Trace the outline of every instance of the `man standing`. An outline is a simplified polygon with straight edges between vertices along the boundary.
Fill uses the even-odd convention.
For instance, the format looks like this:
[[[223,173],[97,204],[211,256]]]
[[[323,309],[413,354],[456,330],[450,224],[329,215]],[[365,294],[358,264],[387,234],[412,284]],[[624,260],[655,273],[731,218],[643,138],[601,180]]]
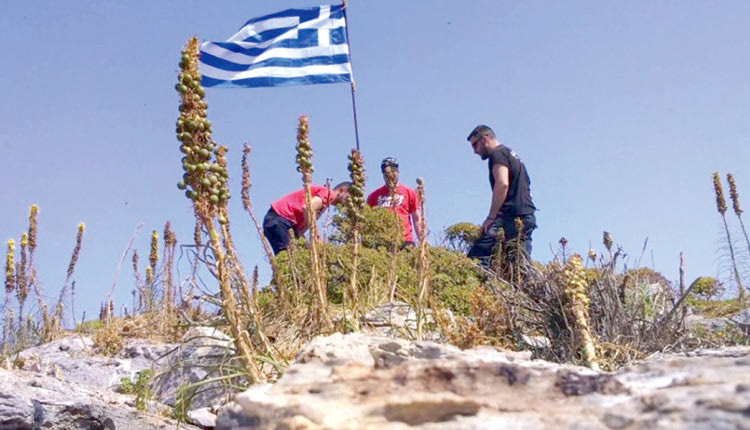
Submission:
[[[315,220],[310,220],[305,209],[305,203],[304,188],[286,195],[271,203],[271,207],[264,218],[263,228],[264,234],[276,254],[283,250],[287,249],[290,238],[288,231],[292,229],[296,237],[300,237],[330,204],[336,204],[343,203],[347,197],[349,192],[350,182],[342,182],[331,190],[324,186],[310,184],[311,204],[313,211],[316,215]]]
[[[488,215],[481,225],[480,236],[468,252],[468,257],[480,259],[482,265],[487,266],[494,246],[497,240],[498,229],[503,228],[506,242],[505,252],[511,259],[515,258],[515,244],[519,242],[528,257],[531,252],[531,233],[537,227],[534,214],[535,208],[530,190],[530,180],[525,166],[515,152],[500,143],[492,129],[485,125],[479,125],[473,129],[467,139],[478,156],[488,160],[489,180],[492,191],[492,199]],[[521,219],[518,225],[515,219]]]
[[[397,159],[390,157],[386,157],[381,164],[381,170],[385,184],[371,193],[367,199],[368,205],[372,207],[379,207],[394,210],[402,222],[404,237],[404,246],[414,245],[414,237],[412,233],[413,226],[418,226],[420,221],[418,209],[419,206],[416,192],[411,188],[401,184],[398,181],[399,165]],[[391,193],[388,184],[392,180],[395,185],[395,203],[391,198]],[[390,168],[392,177],[390,179],[387,174],[387,168]]]

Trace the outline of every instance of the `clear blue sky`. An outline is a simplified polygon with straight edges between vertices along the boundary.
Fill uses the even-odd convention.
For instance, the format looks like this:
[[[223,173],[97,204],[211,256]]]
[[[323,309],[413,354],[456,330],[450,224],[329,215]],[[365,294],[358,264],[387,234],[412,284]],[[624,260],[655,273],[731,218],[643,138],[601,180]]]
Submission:
[[[435,243],[444,227],[460,221],[482,222],[490,203],[486,164],[473,154],[464,138],[476,124],[486,123],[527,163],[538,208],[533,257],[546,263],[563,235],[572,250],[585,254],[591,244],[600,251],[603,229],[628,251],[633,266],[647,237],[648,247],[640,265],[652,266],[676,281],[680,251],[686,255],[688,282],[700,275],[717,275],[721,230],[711,184],[712,171],[735,173],[745,208],[750,209],[750,33],[747,29],[750,3],[742,1],[516,2],[491,0],[410,2],[350,0],[349,27],[362,148],[371,190],[380,185],[379,161],[386,155],[400,159],[402,182],[412,186],[419,175],[426,180],[428,221]],[[173,134],[179,100],[174,88],[180,49],[190,36],[216,41],[226,40],[248,19],[288,8],[319,5],[311,0],[276,2],[226,1],[15,1],[3,2],[0,31],[4,49],[0,85],[0,135],[4,178],[0,193],[0,239],[16,238],[26,227],[28,206],[40,205],[37,265],[46,294],[54,298],[63,282],[78,222],[86,222],[86,233],[76,273],[79,309],[95,313],[116,278],[116,304],[130,303],[133,280],[128,257],[119,278],[115,277],[120,256],[139,223],[144,225],[134,244],[144,258],[148,252],[149,232],[171,220],[180,243],[191,242],[193,221],[190,203],[175,186],[181,176],[179,145]],[[247,269],[258,263],[267,272],[257,234],[239,199],[241,144],[251,142],[252,199],[257,215],[262,218],[271,200],[301,186],[294,164],[296,121],[300,113],[309,115],[317,182],[346,180],[346,157],[355,141],[348,84],[266,89],[209,89],[206,96],[216,141],[229,147],[232,231]]]

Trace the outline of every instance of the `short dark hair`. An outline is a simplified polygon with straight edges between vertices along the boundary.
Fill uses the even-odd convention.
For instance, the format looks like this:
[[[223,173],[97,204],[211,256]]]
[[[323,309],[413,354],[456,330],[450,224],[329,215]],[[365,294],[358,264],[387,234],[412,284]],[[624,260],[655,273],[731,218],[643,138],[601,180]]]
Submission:
[[[486,125],[477,125],[471,132],[467,138],[468,141],[471,141],[472,138],[478,135],[486,135],[492,138],[496,138],[494,131],[490,127]]]

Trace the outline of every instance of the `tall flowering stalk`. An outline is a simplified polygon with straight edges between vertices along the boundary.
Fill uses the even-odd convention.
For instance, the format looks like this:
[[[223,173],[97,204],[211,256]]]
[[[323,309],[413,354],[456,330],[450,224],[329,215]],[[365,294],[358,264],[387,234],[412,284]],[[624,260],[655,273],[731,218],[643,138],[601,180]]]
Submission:
[[[522,275],[521,270],[522,264],[522,260],[526,258],[526,252],[522,245],[522,238],[524,235],[524,227],[522,219],[519,217],[514,218],[514,224],[516,231],[516,235],[513,248],[514,252],[513,265],[513,274],[515,278],[516,285],[520,285],[522,280]]]
[[[48,336],[50,336],[59,328],[63,315],[63,304],[65,295],[67,288],[71,281],[79,256],[82,243],[83,235],[85,228],[85,224],[82,222],[78,224],[77,230],[76,241],[73,249],[66,274],[66,278],[60,293],[55,309],[55,313],[52,322],[53,327],[51,327]],[[73,316],[73,321],[75,324],[75,316]]]
[[[216,160],[220,150],[211,138],[211,124],[206,117],[207,104],[204,99],[205,91],[200,85],[201,76],[198,70],[199,51],[197,38],[191,38],[182,52],[178,82],[175,87],[180,96],[180,112],[176,127],[177,138],[181,143],[180,149],[185,155],[182,160],[184,172],[183,179],[178,185],[192,202],[198,224],[207,230],[216,266],[222,302],[222,310],[229,324],[236,348],[250,378],[254,381],[260,381],[264,379],[260,369],[254,358],[255,354],[232,290],[230,276],[228,272],[225,249],[222,245],[215,223],[227,224],[225,211],[221,210],[221,203],[225,202],[231,197],[227,186],[228,178],[226,168]]]
[[[29,246],[28,232],[24,232],[21,234],[20,247],[20,261],[17,265],[16,276],[16,285],[19,290],[28,291],[28,279],[27,275],[28,267],[28,244]]]
[[[732,241],[725,214],[727,209],[726,202],[724,197],[723,190],[718,173],[714,171],[713,176],[713,181],[716,198],[717,210],[721,215],[725,229],[726,236],[729,249],[733,272],[738,288],[738,296],[740,301],[744,301],[745,297],[744,289],[741,280],[736,262],[733,244]]]
[[[428,298],[430,289],[429,276],[429,262],[426,238],[426,229],[425,196],[423,178],[417,178],[417,195],[419,207],[419,222],[417,228],[419,235],[418,260],[418,286],[417,309],[417,339],[422,339],[423,335],[424,312],[428,304]]]
[[[3,321],[2,354],[5,355],[5,351],[8,340],[9,333],[12,331],[13,319],[12,314],[7,313],[10,309],[9,303],[10,301],[10,296],[14,289],[15,285],[15,278],[14,274],[15,264],[14,259],[15,247],[15,243],[13,239],[9,239],[7,242],[6,261],[5,268],[5,296],[4,309],[7,311]]]
[[[589,309],[590,299],[587,292],[587,283],[581,257],[577,254],[573,254],[567,261],[563,274],[565,285],[564,291],[570,305],[570,309],[573,315],[576,326],[577,334],[583,345],[584,360],[587,366],[595,370],[599,370],[599,366],[597,361],[594,338],[591,332],[589,314]]]
[[[242,166],[242,185],[241,198],[244,209],[250,216],[255,226],[272,269],[273,282],[278,286],[277,279],[277,269],[275,257],[271,247],[263,232],[262,227],[252,208],[250,196],[249,192],[251,187],[250,175],[248,163],[251,148],[249,144],[245,143],[243,147]],[[280,291],[284,289],[279,287]]]
[[[603,244],[610,254],[612,254],[612,250],[613,242],[610,233],[604,230],[603,235]]]
[[[177,243],[175,234],[171,228],[171,224],[168,220],[165,225],[163,234],[164,248],[163,254],[164,258],[163,265],[164,292],[163,299],[163,311],[170,314],[174,301],[173,269],[175,248]]]
[[[23,316],[23,308],[29,292],[30,287],[33,288],[39,302],[41,309],[41,293],[36,282],[36,276],[33,261],[37,244],[38,223],[37,220],[39,210],[37,205],[31,205],[29,209],[29,224],[27,238],[27,245],[28,257],[26,269],[24,276],[24,285],[18,284],[16,290],[17,297],[19,304],[19,310],[18,319],[20,328]]]
[[[158,261],[158,246],[159,236],[157,230],[153,230],[150,237],[149,260],[149,264],[145,269],[145,291],[146,295],[145,300],[145,306],[147,312],[153,311],[155,294],[155,278],[156,268]]]
[[[746,240],[746,243],[748,248],[748,252],[750,252],[750,239],[745,228],[741,215],[743,211],[740,206],[739,202],[739,198],[735,181],[733,176],[730,172],[727,176],[727,180],[730,186],[730,196],[732,200],[733,204],[733,208],[735,213],[739,220],[743,234]]]
[[[297,169],[302,175],[304,192],[306,217],[309,223],[310,237],[310,258],[311,270],[315,291],[318,301],[318,308],[315,314],[326,330],[331,330],[333,326],[327,311],[327,291],[325,274],[322,267],[318,245],[317,218],[311,202],[312,198],[310,188],[313,170],[312,159],[313,154],[311,145],[309,141],[309,129],[308,118],[304,115],[300,115],[298,125],[296,148],[297,152],[296,161],[298,165]]]
[[[392,302],[394,299],[397,281],[396,277],[397,255],[403,235],[401,231],[401,221],[397,215],[394,219],[398,226],[398,228],[394,229],[394,234],[391,251],[391,257],[388,274],[388,284],[391,288],[390,299]],[[391,211],[396,215],[397,197],[397,177],[395,172],[390,165],[387,165],[384,170],[386,184],[389,190]]]
[[[250,196],[251,180],[248,160],[251,149],[249,144],[245,143],[243,147],[243,155],[241,160],[242,174],[242,181],[241,198],[243,207],[251,218],[255,227],[263,247],[272,270],[272,279],[271,283],[276,286],[281,308],[284,313],[288,313],[288,302],[286,296],[286,290],[281,284],[278,278],[278,268],[273,250],[264,234],[262,227],[252,208]],[[257,295],[253,293],[251,297],[253,305],[256,306]]]
[[[505,237],[505,230],[501,227],[497,229],[496,241],[492,251],[491,270],[497,275],[501,277],[503,276],[503,269],[505,266],[505,260],[507,257],[505,254],[505,246],[506,242]]]
[[[31,205],[29,211],[29,217],[28,240],[28,245],[30,254],[31,256],[35,252],[37,241],[37,231],[38,229],[37,225],[38,205]]]
[[[12,238],[7,241],[6,263],[5,270],[5,280],[6,300],[6,304],[9,300],[9,297],[13,290],[14,290],[15,284],[14,270],[15,266],[14,258],[15,248],[15,242]]]
[[[134,312],[144,309],[145,295],[144,289],[139,270],[139,256],[137,250],[133,250],[131,259],[134,276],[135,281],[136,285],[137,294],[134,292],[135,295],[137,295],[137,304],[134,299]]]
[[[353,149],[348,157],[349,161],[348,169],[350,173],[350,177],[352,184],[349,190],[349,196],[346,202],[346,206],[351,224],[351,239],[353,246],[353,250],[352,265],[349,292],[352,304],[353,318],[353,323],[355,330],[359,330],[359,309],[357,279],[359,260],[359,253],[362,240],[362,231],[364,220],[364,214],[365,200],[364,195],[365,175],[363,158],[359,150]]]

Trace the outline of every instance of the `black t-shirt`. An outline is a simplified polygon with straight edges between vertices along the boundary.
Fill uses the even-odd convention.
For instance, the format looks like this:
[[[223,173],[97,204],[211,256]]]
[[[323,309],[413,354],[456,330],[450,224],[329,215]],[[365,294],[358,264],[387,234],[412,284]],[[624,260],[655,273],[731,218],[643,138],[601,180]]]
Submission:
[[[535,210],[530,189],[530,180],[525,166],[515,152],[503,145],[500,145],[488,155],[489,178],[491,187],[494,191],[495,180],[492,173],[492,165],[497,164],[505,166],[509,169],[509,179],[510,183],[506,199],[501,207],[500,212],[504,214],[513,216],[533,214]]]

